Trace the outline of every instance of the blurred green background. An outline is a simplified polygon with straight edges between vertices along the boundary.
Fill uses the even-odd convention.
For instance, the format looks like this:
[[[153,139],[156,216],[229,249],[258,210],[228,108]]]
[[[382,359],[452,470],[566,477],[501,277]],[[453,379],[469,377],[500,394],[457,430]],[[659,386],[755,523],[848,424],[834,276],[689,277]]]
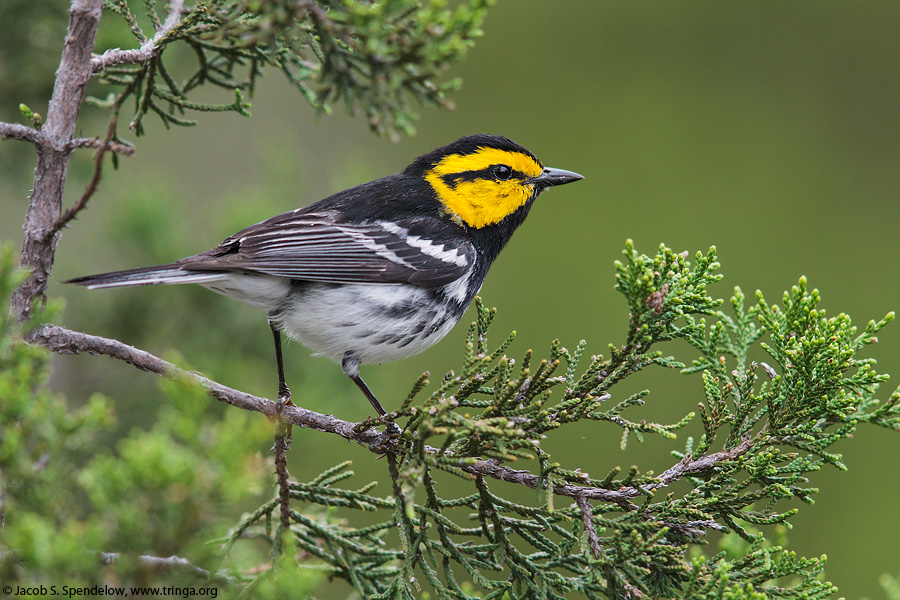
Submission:
[[[532,150],[546,165],[578,171],[586,180],[545,194],[495,265],[481,295],[500,311],[492,330],[497,343],[512,329],[519,331],[512,355],[533,347],[542,356],[555,337],[571,348],[584,337],[592,354],[623,341],[628,311],[613,287],[613,263],[629,237],[647,254],[663,242],[680,251],[717,246],[725,278],[713,291],[726,299],[737,284],[750,296],[759,288],[772,303],[803,274],[821,293],[829,313],[848,312],[859,325],[899,308],[897,208],[900,200],[900,4],[894,0],[859,2],[733,2],[725,3],[502,0],[490,11],[483,37],[451,74],[465,80],[454,112],[423,112],[416,136],[393,144],[368,133],[364,121],[340,114],[321,118],[273,71],[253,97],[252,120],[230,115],[199,115],[198,127],[167,131],[148,117],[148,133],[118,171],[107,169],[100,190],[60,243],[54,279],[174,260],[209,248],[236,229],[358,183],[398,171],[416,156],[470,132],[505,134]],[[239,389],[271,397],[275,393],[270,338],[263,314],[198,288],[155,288],[90,292],[53,283],[51,293],[69,300],[63,324],[124,341],[176,359]],[[791,548],[804,555],[828,554],[827,576],[847,598],[882,597],[877,577],[900,569],[900,473],[900,438],[890,432],[864,429],[841,447],[849,473],[826,467],[812,482],[822,488],[814,506],[803,507],[789,535]],[[37,15],[36,3],[4,2],[0,42],[0,120],[19,120],[19,101],[43,113],[65,26],[65,3],[55,0]],[[154,418],[154,378],[119,363],[87,357],[56,358],[52,385],[77,400],[97,389],[118,398],[123,429]],[[598,475],[617,465],[664,470],[673,460],[668,453],[702,430],[696,422],[673,444],[651,439],[620,452],[618,429],[586,425],[564,444],[552,439],[559,459]],[[370,407],[335,366],[293,343],[287,348],[288,378],[298,404],[353,420],[367,417]],[[467,318],[445,341],[419,357],[384,366],[363,367],[363,375],[389,409],[427,368],[437,379],[460,359]],[[0,144],[0,238],[19,243],[34,160],[26,144]],[[653,392],[634,416],[670,423],[692,409],[701,397],[700,379],[657,370],[640,375],[633,385]],[[291,473],[301,479],[345,458],[354,459],[358,471],[375,470],[368,452],[327,436],[296,431]],[[870,353],[895,380],[882,391],[885,398],[900,379],[900,325],[891,325]],[[74,160],[66,200],[75,201],[90,173],[90,154],[81,152]],[[89,108],[80,125],[84,135],[101,134],[101,112]],[[9,17],[37,19],[33,28],[10,27]],[[692,353],[685,344],[668,350],[689,363]],[[14,50],[27,34],[33,51],[24,56]],[[210,93],[209,100],[232,100]]]

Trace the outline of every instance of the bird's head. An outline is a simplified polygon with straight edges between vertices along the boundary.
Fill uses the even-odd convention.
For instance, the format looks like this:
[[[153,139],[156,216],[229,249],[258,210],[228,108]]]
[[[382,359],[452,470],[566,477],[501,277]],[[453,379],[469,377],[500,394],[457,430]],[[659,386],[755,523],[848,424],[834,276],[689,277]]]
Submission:
[[[497,224],[514,213],[548,187],[583,179],[581,175],[568,171],[544,167],[534,154],[511,140],[501,136],[480,134],[467,136],[420,157],[406,169],[406,174],[424,178],[430,185],[447,214],[460,224],[477,229]]]

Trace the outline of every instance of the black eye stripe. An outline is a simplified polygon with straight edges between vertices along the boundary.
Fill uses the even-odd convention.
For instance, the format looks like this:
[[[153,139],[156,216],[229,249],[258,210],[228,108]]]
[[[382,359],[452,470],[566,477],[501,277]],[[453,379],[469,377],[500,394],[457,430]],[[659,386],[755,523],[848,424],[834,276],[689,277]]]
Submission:
[[[458,182],[463,181],[474,181],[479,179],[496,180],[493,170],[497,165],[492,165],[483,169],[466,171],[457,173],[446,174],[441,176],[442,181],[451,188],[455,188]],[[526,180],[527,176],[523,173],[515,169],[511,169],[511,175],[507,180],[515,179]]]

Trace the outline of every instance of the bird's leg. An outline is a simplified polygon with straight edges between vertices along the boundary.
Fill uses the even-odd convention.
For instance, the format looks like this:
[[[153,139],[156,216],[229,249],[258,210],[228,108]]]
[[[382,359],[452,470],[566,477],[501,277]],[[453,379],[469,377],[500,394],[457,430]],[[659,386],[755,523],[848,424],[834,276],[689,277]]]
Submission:
[[[349,352],[342,356],[341,366],[342,370],[360,389],[375,409],[379,416],[385,416],[386,412],[371,390],[359,375],[359,369],[360,363],[356,356]]]
[[[360,361],[352,352],[346,352],[343,356],[341,362],[342,371],[356,384],[370,402],[380,417],[384,417],[387,413],[378,400],[359,374]],[[393,436],[401,434],[401,432],[398,426],[392,422],[388,422],[386,433]]]
[[[285,382],[281,337],[280,329],[269,319],[269,324],[274,338],[277,373],[279,381],[278,388],[278,393],[276,429],[276,439],[273,448],[276,452],[276,467],[278,467],[279,485],[286,484],[287,480],[286,460],[283,452],[291,446],[292,434],[292,427],[287,421],[282,419],[281,412],[285,406],[294,406],[291,397],[291,393]],[[282,517],[286,514],[284,501],[282,507]],[[282,491],[287,488],[282,485]]]
[[[275,347],[275,352],[278,381],[278,402],[284,405],[292,405],[291,398],[291,393],[285,381],[282,350],[282,341],[280,329],[269,319],[269,325],[272,331]]]

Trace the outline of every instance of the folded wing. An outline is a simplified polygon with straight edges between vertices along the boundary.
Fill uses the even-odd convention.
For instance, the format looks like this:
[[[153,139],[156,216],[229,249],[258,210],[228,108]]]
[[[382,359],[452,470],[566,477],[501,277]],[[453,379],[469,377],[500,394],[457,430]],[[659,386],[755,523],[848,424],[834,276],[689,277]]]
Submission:
[[[302,209],[273,218],[245,229],[228,238],[212,251],[179,262],[182,268],[189,271],[228,271],[237,270],[302,280],[337,283],[410,283],[430,287],[448,284],[467,273],[475,262],[475,248],[467,241],[460,244],[458,236],[441,236],[440,232],[453,225],[432,217],[413,217],[395,222],[379,220],[357,223],[339,222],[335,213],[328,211],[306,213]]]

